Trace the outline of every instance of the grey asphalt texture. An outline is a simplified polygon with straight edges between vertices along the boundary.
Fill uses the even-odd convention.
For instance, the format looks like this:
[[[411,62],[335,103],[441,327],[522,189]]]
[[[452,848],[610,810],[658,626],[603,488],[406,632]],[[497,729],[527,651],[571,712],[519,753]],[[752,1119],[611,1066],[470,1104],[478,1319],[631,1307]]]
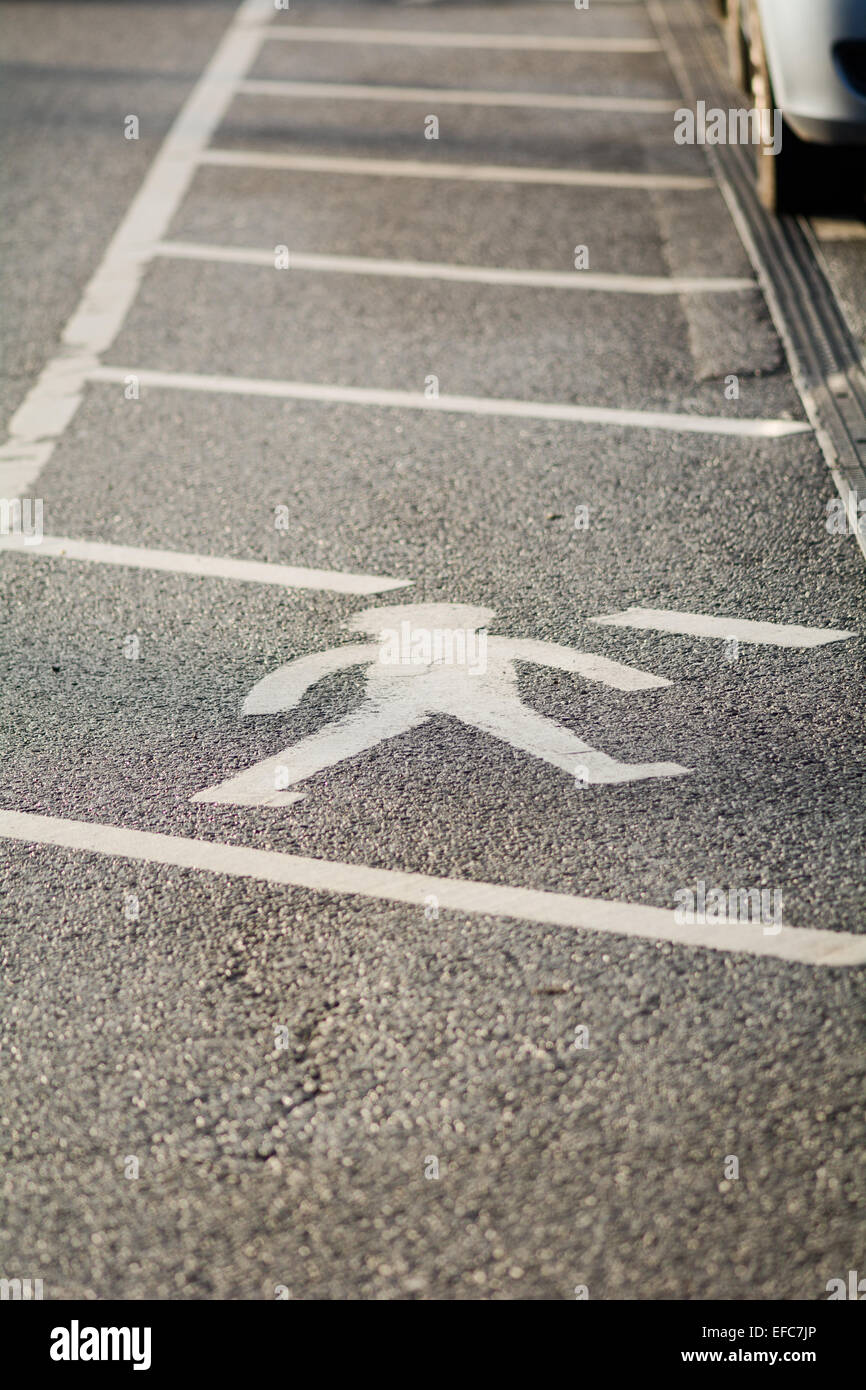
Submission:
[[[400,595],[360,598],[5,554],[0,557],[0,807],[331,859],[669,907],[694,883],[781,889],[790,925],[864,932],[863,637],[806,651],[746,645],[732,664],[715,641],[592,626],[591,617],[637,604],[866,632],[862,552],[823,526],[834,485],[812,434],[768,440],[145,389],[139,402],[94,384],[39,480],[47,534],[409,578]],[[585,1284],[592,1299],[814,1299],[866,1259],[864,974],[448,912],[431,921],[412,908],[0,841],[1,1275],[44,1278],[46,1298],[270,1299],[285,1284],[294,1298],[570,1299]],[[658,299],[155,261],[106,362],[130,367],[259,376],[416,390],[435,372],[445,392],[799,420],[806,418],[761,295]],[[231,5],[5,4],[7,190],[3,412],[6,421],[46,361],[171,122],[234,12]],[[289,715],[240,719],[240,703],[255,681],[288,659],[342,644],[353,612],[391,602],[473,602],[496,610],[491,632],[581,647],[668,677],[671,687],[627,695],[540,667],[520,667],[522,699],[623,761],[678,760],[691,777],[580,789],[564,774],[445,717],[310,780],[305,801],[283,810],[192,804],[190,796],[345,714],[361,696],[357,673],[325,680]],[[576,243],[589,245],[592,269],[645,275],[751,273],[721,195],[486,185],[201,168],[170,235],[223,245],[568,270]],[[232,104],[216,146],[705,174],[698,150],[676,148],[663,118],[443,107],[439,147],[425,150],[419,106],[242,98]],[[665,57],[423,50],[273,43],[255,71],[269,77],[678,96]],[[299,1],[279,22],[552,33],[652,36],[643,5],[335,6]],[[121,138],[126,113],[141,114],[141,141]],[[740,400],[724,399],[726,373],[740,374]],[[130,633],[140,636],[140,661],[122,654]],[[725,1180],[726,1155],[739,1157],[740,1179]],[[123,916],[128,893],[141,901],[138,921]]]

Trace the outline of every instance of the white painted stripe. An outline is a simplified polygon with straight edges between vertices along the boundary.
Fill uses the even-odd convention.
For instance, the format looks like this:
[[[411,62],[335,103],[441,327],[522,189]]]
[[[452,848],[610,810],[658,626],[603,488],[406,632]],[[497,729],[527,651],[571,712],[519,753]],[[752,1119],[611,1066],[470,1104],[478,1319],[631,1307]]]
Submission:
[[[442,909],[546,925],[767,957],[812,965],[853,966],[866,964],[866,935],[782,926],[776,935],[765,935],[761,924],[741,923],[688,926],[677,923],[673,910],[494,884],[387,870],[106,825],[11,811],[0,811],[0,837],[19,841],[307,889],[331,895],[344,894],[405,904],[422,911],[427,897],[434,896]]]
[[[818,239],[826,242],[866,240],[866,223],[859,221],[815,217],[810,219],[813,232]]]
[[[236,559],[78,540],[61,537],[44,537],[36,544],[21,536],[0,536],[0,552],[11,551],[39,558],[61,558],[142,569],[277,585],[290,588],[309,589],[364,595],[405,587],[412,582],[378,576],[339,572]]]
[[[496,416],[557,420],[575,423],[595,423],[682,432],[772,438],[810,431],[809,424],[781,419],[729,418],[492,398],[446,395],[431,399],[418,392],[230,376],[168,372],[106,365],[96,367],[88,374],[91,382],[122,383],[133,374],[143,387],[307,400]]]
[[[468,105],[490,107],[534,108],[573,111],[595,111],[628,114],[651,114],[668,115],[677,109],[679,103],[670,99],[541,92],[508,92],[478,89],[424,88],[369,84],[266,79],[248,79],[238,83],[237,90],[241,94],[279,98],[321,98],[331,100],[434,103],[438,105]]]
[[[256,168],[302,172],[324,172],[365,176],[402,177],[622,189],[702,191],[714,186],[710,178],[698,176],[619,172],[457,163],[291,154],[249,150],[209,149],[201,151],[199,163],[224,167]]]
[[[733,638],[746,643],[756,643],[793,648],[810,648],[857,636],[855,632],[749,620],[673,611],[633,607],[619,613],[597,617],[589,620],[596,624],[656,631],[692,636],[726,639]]]
[[[756,289],[756,282],[747,278],[642,276],[570,270],[565,272],[496,268],[298,252],[291,250],[289,260],[291,269],[362,275],[399,277],[487,284],[637,294],[653,296],[695,293],[718,293],[739,292]],[[274,251],[184,242],[160,242],[153,249],[153,255],[169,258],[244,264],[274,268]]]
[[[168,133],[151,168],[110,243],[62,337],[62,351],[49,362],[11,420],[8,440],[0,449],[0,496],[13,497],[28,492],[81,403],[83,386],[98,357],[114,340],[136,295],[150,247],[164,235],[196,169],[198,156],[219,124],[231,100],[235,82],[247,73],[267,31],[260,25],[274,13],[272,0],[244,0],[211,60]]]
[[[636,53],[641,54],[661,51],[661,45],[657,39],[643,38],[587,37],[484,33],[406,29],[357,28],[337,26],[290,25],[284,24],[266,28],[264,38],[291,42],[295,44],[309,42],[343,44],[359,44],[463,48],[479,48],[527,51]]]

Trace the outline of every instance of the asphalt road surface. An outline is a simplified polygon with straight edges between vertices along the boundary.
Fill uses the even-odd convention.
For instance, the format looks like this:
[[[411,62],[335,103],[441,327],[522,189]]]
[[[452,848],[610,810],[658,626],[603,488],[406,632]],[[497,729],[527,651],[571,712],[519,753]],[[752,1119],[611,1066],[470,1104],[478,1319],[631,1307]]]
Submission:
[[[42,503],[41,531],[0,549],[2,608],[0,1276],[43,1278],[46,1298],[106,1298],[815,1299],[864,1261],[864,560],[854,537],[827,530],[833,485],[748,258],[701,149],[673,143],[677,77],[644,3],[414,5],[63,3],[4,4],[6,195],[2,496]],[[383,628],[490,634],[473,671],[402,657],[384,676],[355,615],[398,607]],[[856,225],[818,229],[854,318],[866,244]],[[680,922],[684,894],[715,891],[773,905],[760,920]],[[306,677],[268,712],[241,713],[258,681],[304,657]],[[193,800],[264,761],[272,790]],[[355,662],[320,655],[367,643]]]

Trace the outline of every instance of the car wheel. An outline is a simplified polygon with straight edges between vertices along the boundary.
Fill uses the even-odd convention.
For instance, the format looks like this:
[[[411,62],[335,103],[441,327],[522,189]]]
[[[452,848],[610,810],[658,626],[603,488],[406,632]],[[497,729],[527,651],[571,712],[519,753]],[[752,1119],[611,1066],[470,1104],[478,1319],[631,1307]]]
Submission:
[[[756,187],[760,203],[769,211],[777,214],[804,211],[810,204],[815,187],[816,151],[797,136],[776,108],[757,10],[753,8],[749,52],[751,98],[754,107],[761,115],[761,139],[755,146],[756,172]],[[777,122],[781,122],[781,140],[777,153],[773,153],[773,133]]]

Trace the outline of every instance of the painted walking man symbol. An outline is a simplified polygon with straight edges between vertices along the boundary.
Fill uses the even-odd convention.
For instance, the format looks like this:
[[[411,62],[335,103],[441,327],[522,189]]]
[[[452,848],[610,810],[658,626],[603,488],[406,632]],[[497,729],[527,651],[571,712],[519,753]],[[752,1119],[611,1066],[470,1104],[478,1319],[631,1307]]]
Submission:
[[[359,707],[340,720],[233,777],[192,797],[195,801],[226,804],[283,806],[303,798],[303,793],[287,789],[382,742],[420,726],[433,715],[447,714],[571,775],[578,774],[584,782],[612,784],[688,773],[689,769],[675,763],[623,763],[591,747],[571,731],[523,705],[518,691],[515,662],[526,662],[567,671],[618,690],[638,691],[671,685],[668,680],[600,656],[541,641],[488,637],[487,626],[494,614],[490,609],[456,604],[423,604],[366,609],[351,620],[350,627],[376,639],[292,660],[258,682],[244,701],[244,715],[275,714],[294,709],[311,686],[336,671],[363,665],[367,670],[365,698]]]

